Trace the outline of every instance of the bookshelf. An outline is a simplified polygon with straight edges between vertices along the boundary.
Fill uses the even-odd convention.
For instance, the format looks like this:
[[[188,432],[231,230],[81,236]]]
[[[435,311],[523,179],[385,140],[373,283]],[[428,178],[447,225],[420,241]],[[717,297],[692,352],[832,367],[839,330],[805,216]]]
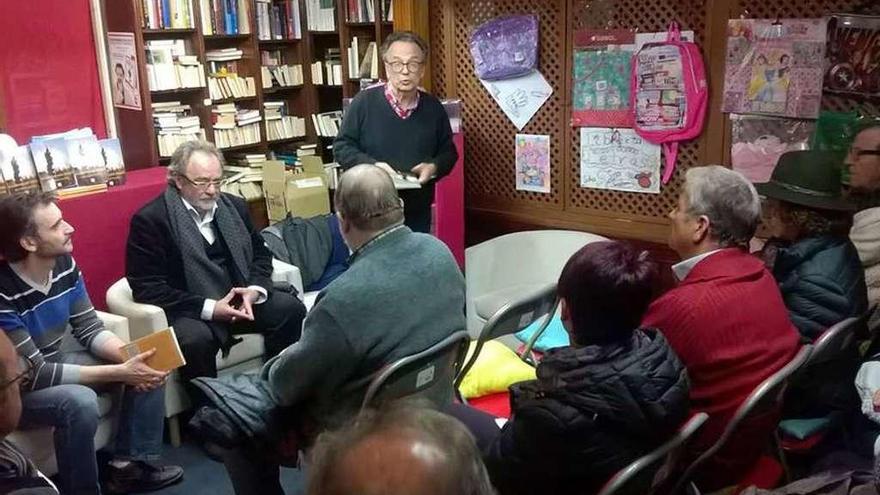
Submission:
[[[174,132],[203,130],[204,138],[219,145],[224,153],[262,153],[292,150],[303,144],[316,144],[327,162],[332,158],[327,146],[332,143],[332,137],[323,137],[311,115],[341,111],[343,98],[351,98],[361,89],[359,74],[351,74],[349,48],[356,37],[362,53],[371,40],[378,45],[394,28],[393,22],[383,20],[392,0],[333,0],[332,23],[324,15],[323,24],[310,26],[308,9],[327,4],[327,0],[103,0],[102,5],[107,32],[134,32],[142,110],[116,109],[118,132],[127,169],[139,169],[167,163],[176,138]],[[193,67],[198,67],[205,85],[172,88],[175,72],[179,81],[187,63],[187,77],[194,77]],[[249,138],[243,141],[227,137],[243,133],[223,127],[239,127],[239,116],[251,124]],[[162,12],[168,4],[181,20],[172,22],[173,28],[162,28]],[[311,65],[321,61],[322,78],[313,77]],[[375,73],[384,79],[384,65],[378,62]],[[230,21],[230,12],[222,7],[235,6],[237,16]],[[284,119],[280,114],[305,120]],[[151,90],[151,80],[161,90]],[[178,114],[177,123],[168,113]],[[157,128],[157,118],[166,126]],[[293,22],[298,8],[299,22]],[[419,0],[401,0],[412,4]],[[186,64],[179,58],[182,51]]]

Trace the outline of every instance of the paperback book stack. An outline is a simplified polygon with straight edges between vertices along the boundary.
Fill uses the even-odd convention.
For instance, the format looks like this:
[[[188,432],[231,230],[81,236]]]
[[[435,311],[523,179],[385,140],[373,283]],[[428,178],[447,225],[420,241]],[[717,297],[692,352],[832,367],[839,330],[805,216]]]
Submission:
[[[205,132],[201,125],[198,116],[192,114],[192,110],[190,104],[183,104],[179,101],[172,101],[168,102],[156,102],[152,104],[153,118],[157,136],[157,142],[160,157],[170,157],[174,150],[182,143],[188,141],[205,139]]]
[[[261,54],[262,83],[264,90],[276,86],[281,87],[298,86],[303,84],[303,79],[302,64],[296,64],[290,65],[282,63],[282,56],[280,50],[263,50]]]
[[[267,140],[274,141],[297,138],[305,136],[305,119],[300,117],[287,115],[284,102],[278,101],[269,101],[264,103],[264,116],[266,123]]]
[[[316,114],[312,114],[312,121],[318,135],[325,137],[336,137],[341,126],[342,116],[342,111],[331,111]]]
[[[220,189],[224,192],[238,196],[246,200],[253,200],[263,198],[262,179],[262,167],[267,159],[265,154],[255,153],[257,154],[243,154],[235,155],[230,157],[230,162],[224,169],[224,182]]]
[[[182,88],[205,87],[205,78],[203,66],[199,63],[196,55],[186,55],[184,40],[178,39],[176,40],[152,40],[148,41],[145,48],[146,54],[146,69],[149,88],[153,91],[173,90]]]
[[[262,120],[259,110],[251,109],[239,109],[232,103],[217,106],[211,111],[215,114],[214,131],[215,144],[222,149],[256,143],[262,140],[259,122]]]

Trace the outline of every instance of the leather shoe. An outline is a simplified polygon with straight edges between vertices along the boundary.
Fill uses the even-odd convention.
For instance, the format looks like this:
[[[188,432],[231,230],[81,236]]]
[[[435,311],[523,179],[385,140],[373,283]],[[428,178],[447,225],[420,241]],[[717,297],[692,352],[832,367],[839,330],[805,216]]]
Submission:
[[[133,493],[154,491],[178,482],[183,479],[183,469],[179,466],[160,466],[144,461],[133,461],[121,469],[110,464],[107,468],[107,476],[104,487],[106,492],[116,494]]]

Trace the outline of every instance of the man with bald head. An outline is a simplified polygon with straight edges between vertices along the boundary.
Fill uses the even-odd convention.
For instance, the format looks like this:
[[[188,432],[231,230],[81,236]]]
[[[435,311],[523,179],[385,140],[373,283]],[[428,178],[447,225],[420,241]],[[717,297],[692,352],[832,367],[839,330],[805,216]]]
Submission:
[[[312,450],[307,485],[307,495],[490,495],[494,493],[489,477],[473,438],[464,426],[455,419],[440,412],[403,402],[382,410],[365,412],[349,425],[337,431],[321,435]]]
[[[867,198],[876,197],[880,187],[880,125],[864,129],[856,135],[845,160],[850,172],[850,186],[853,194]],[[877,304],[880,300],[880,206],[876,201],[871,206],[855,214],[850,235],[853,243],[857,248],[865,273],[869,304]]]
[[[442,242],[427,234],[415,233],[403,224],[403,206],[390,176],[376,165],[359,165],[348,170],[340,178],[334,201],[342,235],[351,252],[349,269],[320,292],[304,323],[301,339],[266,364],[262,372],[275,403],[282,407],[295,409],[314,432],[339,425],[358,411],[371,376],[386,364],[428,348],[453,333],[465,328],[465,287],[463,277],[451,253]],[[278,478],[278,466],[249,453],[225,460],[237,494],[283,494]],[[429,389],[430,399],[439,407],[451,402],[453,391],[451,378]]]

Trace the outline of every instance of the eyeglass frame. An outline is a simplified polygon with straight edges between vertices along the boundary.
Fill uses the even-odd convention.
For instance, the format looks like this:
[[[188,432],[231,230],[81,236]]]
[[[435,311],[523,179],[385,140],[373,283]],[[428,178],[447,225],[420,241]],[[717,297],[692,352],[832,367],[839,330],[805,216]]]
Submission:
[[[419,71],[425,66],[426,62],[424,61],[419,61],[411,60],[405,63],[401,61],[393,61],[383,60],[384,62],[393,73],[398,74],[403,73],[403,68],[405,67],[409,73],[414,73]],[[399,70],[394,68],[395,64],[400,64]],[[414,70],[411,66],[412,64],[416,64],[417,66]]]
[[[203,183],[197,182],[184,174],[178,174],[177,176],[184,178],[188,182],[194,187],[200,190],[207,190],[209,186],[213,185],[217,190],[221,187],[226,183],[227,179],[223,178],[219,179],[215,181],[207,181]]]
[[[32,359],[28,357],[23,357],[26,364],[25,370],[8,380],[0,385],[0,390],[4,390],[17,382],[22,380],[30,374],[31,374],[35,367],[36,367],[36,363]]]

